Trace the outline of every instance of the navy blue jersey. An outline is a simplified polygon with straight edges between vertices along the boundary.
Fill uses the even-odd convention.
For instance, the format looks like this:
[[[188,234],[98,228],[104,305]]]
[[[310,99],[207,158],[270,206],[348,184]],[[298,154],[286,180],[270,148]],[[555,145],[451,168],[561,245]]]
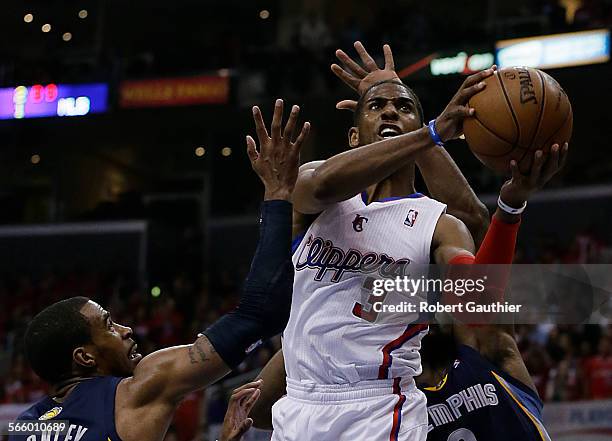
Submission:
[[[56,436],[52,433],[50,438],[41,434],[15,435],[9,437],[9,441],[40,441],[44,440],[57,441],[121,441],[116,431],[114,416],[116,387],[123,378],[106,376],[93,378],[80,382],[61,404],[48,397],[41,400],[20,415],[17,421],[36,421],[43,420],[49,422],[56,420],[67,421],[68,429],[66,433]]]
[[[535,392],[497,367],[486,359],[478,352],[470,347],[462,345],[458,348],[458,357],[442,382],[436,387],[422,388],[427,398],[429,424],[427,441],[517,441],[546,441],[550,439],[542,423],[542,402]]]

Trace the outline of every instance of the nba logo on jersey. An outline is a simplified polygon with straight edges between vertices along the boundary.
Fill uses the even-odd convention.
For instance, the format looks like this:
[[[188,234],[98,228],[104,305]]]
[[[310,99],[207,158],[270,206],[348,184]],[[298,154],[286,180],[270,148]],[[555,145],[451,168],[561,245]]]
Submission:
[[[403,224],[409,227],[413,227],[415,224],[418,215],[418,211],[414,210],[415,209],[410,209],[406,218]]]

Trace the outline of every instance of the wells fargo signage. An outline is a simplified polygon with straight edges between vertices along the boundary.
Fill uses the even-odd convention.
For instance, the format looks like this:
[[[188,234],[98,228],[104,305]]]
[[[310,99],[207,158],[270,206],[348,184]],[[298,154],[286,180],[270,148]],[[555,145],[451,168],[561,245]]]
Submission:
[[[228,102],[229,86],[228,77],[210,76],[196,76],[191,77],[129,81],[122,82],[120,89],[120,106],[125,108],[146,107],[178,106],[202,104],[222,104]]]

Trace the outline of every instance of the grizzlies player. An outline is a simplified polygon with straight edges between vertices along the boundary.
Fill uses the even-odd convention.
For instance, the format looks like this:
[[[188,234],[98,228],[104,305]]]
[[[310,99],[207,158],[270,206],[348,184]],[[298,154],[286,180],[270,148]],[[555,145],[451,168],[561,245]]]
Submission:
[[[294,261],[296,272],[291,316],[283,340],[284,364],[276,356],[273,363],[286,369],[287,395],[273,406],[274,440],[347,439],[426,439],[427,419],[424,395],[415,388],[413,377],[421,372],[418,350],[427,327],[421,324],[372,326],[371,305],[360,301],[364,275],[386,277],[404,274],[411,264],[435,262],[459,263],[467,259],[474,263],[492,263],[490,257],[501,254],[507,259],[508,243],[514,243],[519,218],[501,210],[497,211],[484,243],[474,259],[471,237],[461,222],[445,213],[443,204],[417,194],[401,197],[402,191],[414,192],[414,156],[434,147],[434,141],[440,141],[436,129],[445,131],[444,140],[459,135],[462,119],[473,113],[465,104],[470,96],[482,90],[481,79],[493,73],[492,68],[469,78],[436,122],[423,130],[417,98],[401,83],[385,81],[369,87],[361,97],[356,112],[356,126],[349,132],[349,143],[354,149],[322,162],[308,164],[302,167],[294,195],[294,207],[304,213],[318,215],[295,250]],[[522,177],[512,163],[513,178],[504,185],[500,194],[501,206],[521,207],[539,179],[545,157],[539,151],[532,176]],[[559,149],[556,145],[547,163],[557,167]],[[266,369],[263,375],[278,376],[282,370]],[[264,392],[270,403],[281,394]],[[256,124],[262,125],[256,112]]]
[[[79,441],[136,441],[164,439],[175,410],[183,397],[223,377],[242,361],[248,348],[260,339],[278,334],[286,325],[289,312],[293,272],[290,260],[291,225],[291,205],[289,201],[298,173],[299,150],[310,128],[306,122],[297,140],[292,142],[299,110],[294,106],[283,135],[280,128],[282,115],[275,113],[272,137],[261,137],[260,152],[256,150],[253,140],[249,139],[247,151],[252,165],[264,184],[265,193],[260,224],[260,238],[239,306],[207,329],[193,344],[162,349],[142,358],[132,337],[132,330],[113,321],[109,312],[96,303],[84,297],[74,297],[51,305],[36,316],[29,325],[25,337],[25,351],[34,371],[52,386],[50,394],[20,415],[18,421],[59,420],[68,421],[66,434],[12,433],[10,441],[70,440]],[[260,383],[252,383],[234,393],[230,408],[233,412],[224,425],[221,441],[238,441],[253,421],[245,417],[259,393]]]
[[[550,439],[542,423],[542,402],[528,373],[514,339],[511,327],[488,326],[475,328],[459,325],[450,325],[454,327],[452,335],[434,334],[427,337],[422,350],[423,374],[416,380],[426,396],[429,421],[428,440],[433,441],[519,440],[532,441],[546,441]],[[449,355],[454,355],[454,359],[449,360]]]

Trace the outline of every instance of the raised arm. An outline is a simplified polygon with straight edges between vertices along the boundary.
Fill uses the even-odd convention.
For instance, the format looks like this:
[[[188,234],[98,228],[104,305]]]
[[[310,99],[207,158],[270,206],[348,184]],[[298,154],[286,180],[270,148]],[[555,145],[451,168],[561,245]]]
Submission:
[[[493,300],[503,293],[508,282],[509,272],[497,265],[508,265],[512,263],[517,235],[521,217],[520,213],[525,206],[529,197],[546,183],[563,167],[567,157],[568,147],[566,143],[561,150],[557,144],[552,146],[549,154],[545,154],[541,151],[536,152],[533,166],[528,176],[521,175],[515,161],[511,162],[512,177],[501,188],[498,207],[478,253],[473,258],[469,253],[453,252],[446,246],[446,261],[456,264],[468,263],[479,264],[497,264],[495,271],[486,273],[488,277],[487,286],[493,286],[490,292],[485,292],[487,300]],[[499,324],[491,323],[483,325],[471,326],[454,321],[453,325],[455,338],[461,343],[472,347],[514,377],[535,390],[534,386],[514,339],[514,327],[510,324]]]
[[[447,212],[460,220],[465,224],[472,235],[476,244],[480,244],[488,227],[489,221],[489,212],[483,203],[479,200],[456,164],[444,148],[425,149],[416,156],[416,164],[422,175],[431,197],[448,205]],[[361,43],[357,41],[354,46],[361,59],[362,66],[341,50],[336,50],[336,56],[346,69],[337,64],[332,64],[331,68],[334,74],[361,96],[371,86],[378,82],[388,80],[400,80],[395,70],[393,56],[389,45],[384,45],[383,49],[385,64],[381,70]],[[357,102],[353,100],[342,100],[335,106],[339,109],[355,110]]]
[[[465,224],[472,236],[476,245],[479,246],[483,239],[489,225],[489,211],[476,195],[459,168],[444,147],[428,150],[416,157],[416,164],[423,177],[430,196],[434,199],[447,204],[447,212],[460,220]]]
[[[296,211],[307,214],[315,214],[322,211],[331,204],[348,199],[368,187],[379,182],[414,160],[417,155],[429,149],[436,147],[426,126],[414,131],[363,146],[352,145],[352,149],[334,156],[320,163],[310,163],[302,166],[296,185],[293,200]],[[483,79],[491,75],[493,70],[489,69],[468,77],[459,90],[436,120],[435,126],[443,141],[457,138],[461,133],[463,119],[474,114],[474,109],[469,108],[467,104],[471,97],[484,89]]]
[[[414,159],[415,155],[425,150],[435,146],[426,128],[349,150],[334,156],[324,161],[319,161],[305,164],[301,167],[294,193],[293,202],[296,210],[301,213],[308,214],[320,213],[332,204],[348,199],[374,184],[386,178]]]
[[[118,429],[122,438],[129,441],[132,428],[139,423],[144,415],[157,417],[146,421],[159,421],[160,425],[167,427],[171,413],[182,398],[188,393],[200,389],[222,377],[242,361],[248,348],[259,340],[278,334],[285,326],[289,315],[293,277],[290,248],[292,207],[289,201],[297,177],[300,147],[308,133],[309,125],[305,123],[297,140],[292,142],[293,133],[300,109],[294,106],[285,129],[285,133],[281,133],[282,101],[275,109],[272,137],[260,137],[260,148],[259,152],[252,137],[247,137],[247,151],[253,168],[264,183],[265,195],[261,213],[259,241],[238,307],[211,326],[190,345],[178,346],[157,351],[144,358],[137,366],[132,377],[127,378],[120,383],[117,393],[118,419]],[[159,427],[139,428],[154,431]]]

